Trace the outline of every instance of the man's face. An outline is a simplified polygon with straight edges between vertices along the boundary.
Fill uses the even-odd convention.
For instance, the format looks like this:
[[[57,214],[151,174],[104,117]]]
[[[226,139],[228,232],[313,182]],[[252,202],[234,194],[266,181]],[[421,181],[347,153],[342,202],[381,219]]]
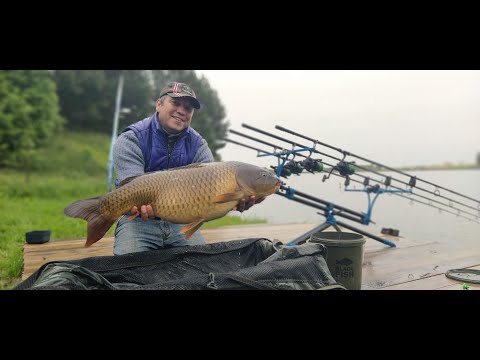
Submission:
[[[159,121],[165,130],[171,134],[175,134],[180,132],[189,126],[191,122],[194,110],[191,101],[188,97],[174,98],[166,95],[162,104],[159,98],[156,102],[156,110],[158,113]]]

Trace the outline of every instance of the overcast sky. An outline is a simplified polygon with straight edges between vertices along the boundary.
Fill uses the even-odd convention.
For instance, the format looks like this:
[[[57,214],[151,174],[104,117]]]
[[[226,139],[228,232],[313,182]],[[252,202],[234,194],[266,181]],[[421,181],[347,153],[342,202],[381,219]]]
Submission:
[[[197,74],[205,76],[225,107],[230,128],[283,146],[287,145],[240,126],[244,123],[309,146],[307,141],[275,129],[276,124],[323,142],[389,166],[424,165],[451,163],[474,163],[480,148],[480,71],[370,70],[366,71],[334,70],[323,71],[291,70],[197,70]],[[253,162],[257,152],[228,143],[220,152],[223,161],[234,160]],[[228,134],[231,139],[268,150],[266,146],[242,138],[234,134]],[[271,156],[268,163],[273,164]]]

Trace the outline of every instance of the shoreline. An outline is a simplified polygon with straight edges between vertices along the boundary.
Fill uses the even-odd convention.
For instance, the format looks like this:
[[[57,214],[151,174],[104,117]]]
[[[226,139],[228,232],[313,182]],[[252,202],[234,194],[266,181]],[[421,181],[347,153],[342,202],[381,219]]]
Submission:
[[[391,168],[397,171],[424,171],[457,170],[480,170],[480,166],[473,164],[461,164],[457,165],[447,164],[442,165],[420,165],[416,166],[394,167]],[[367,169],[370,171],[375,170],[373,171],[383,172],[392,171],[381,167],[374,166],[368,165],[362,165],[357,165]],[[368,171],[362,169],[358,169],[357,172]]]

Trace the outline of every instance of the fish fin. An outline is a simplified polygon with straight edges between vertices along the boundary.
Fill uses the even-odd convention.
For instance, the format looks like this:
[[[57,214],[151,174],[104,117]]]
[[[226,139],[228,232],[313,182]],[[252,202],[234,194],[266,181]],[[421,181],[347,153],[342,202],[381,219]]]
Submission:
[[[194,232],[198,230],[202,225],[205,221],[205,219],[201,218],[200,219],[191,223],[185,225],[179,230],[179,234],[185,233],[185,238],[188,240]]]
[[[76,201],[64,209],[64,214],[71,217],[84,219],[88,222],[87,229],[87,239],[85,247],[88,247],[103,237],[116,220],[107,219],[102,216],[99,209],[100,201],[99,202],[100,197],[93,198]]]
[[[115,222],[115,220],[110,220],[103,218],[100,213],[99,216],[91,221],[88,222],[87,233],[87,240],[84,247],[88,247],[104,237],[105,234]]]
[[[232,201],[237,201],[243,198],[244,196],[244,192],[240,191],[235,191],[237,192],[226,193],[219,195],[218,195],[213,198],[213,202],[216,203],[224,203]]]
[[[66,216],[88,220],[92,213],[98,210],[99,206],[99,202],[100,196],[97,197],[76,201],[65,208],[64,209],[64,213]]]
[[[144,174],[140,175],[129,177],[125,179],[120,182],[118,187],[120,187],[126,184],[143,175]]]
[[[193,163],[188,165],[172,168],[157,170],[143,175],[151,175],[157,173],[162,173],[175,171],[185,169],[195,168],[199,168],[203,167],[208,166],[209,163]]]
[[[174,171],[179,170],[192,168],[196,168],[208,166],[208,163],[193,163],[191,164],[179,167],[171,168],[163,170],[159,170],[162,171]]]

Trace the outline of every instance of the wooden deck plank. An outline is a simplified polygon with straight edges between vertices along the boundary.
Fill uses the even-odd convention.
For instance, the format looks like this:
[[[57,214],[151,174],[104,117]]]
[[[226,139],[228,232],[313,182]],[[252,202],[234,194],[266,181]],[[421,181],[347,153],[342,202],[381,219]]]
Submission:
[[[65,249],[76,248],[80,248],[84,247],[85,239],[66,239],[62,240],[56,240],[52,241],[42,244],[25,244],[24,249],[24,253],[27,254],[42,253],[46,251],[61,251]],[[111,247],[113,244],[113,237],[105,237],[93,245],[90,249],[95,249],[101,247]]]
[[[451,279],[445,276],[446,273],[436,274],[436,275],[395,285],[384,288],[390,290],[421,290],[426,288],[428,289],[451,290],[463,290],[462,288],[463,282]],[[470,289],[475,290],[480,290],[480,284],[467,283]],[[480,270],[480,265],[478,266],[469,267],[469,269]]]
[[[24,249],[22,280],[24,280],[45,263],[53,261],[63,261],[74,260],[94,256],[113,256],[113,237],[109,236],[100,240],[88,248],[84,248],[85,239],[56,240],[41,244],[25,244]],[[276,225],[262,224],[231,226],[212,229],[203,229],[201,232],[207,242],[210,243],[260,237],[287,242],[308,231],[315,227],[315,224],[296,223],[294,224],[282,224]]]
[[[391,248],[377,241],[367,238],[364,248],[364,256],[362,282],[362,289],[369,290],[386,289],[390,290],[419,289],[461,289],[461,284],[445,276],[446,270],[464,268],[480,268],[480,246],[473,248],[463,248],[459,246],[442,244],[435,242],[422,242],[404,238],[380,235],[396,243],[397,247]],[[74,260],[94,256],[111,256],[113,252],[113,237],[109,236],[102,239],[88,248],[84,248],[85,239],[72,239],[52,241],[42,244],[25,244],[22,280],[24,280],[46,262]],[[254,225],[231,226],[213,229],[200,230],[208,243],[262,237],[272,240],[278,240],[285,243],[314,228],[316,224],[258,224]],[[471,284],[471,289],[480,289],[476,284]]]
[[[371,288],[383,289],[390,288],[395,285],[414,281],[437,275],[443,274],[448,270],[456,268],[465,268],[480,265],[480,247],[470,248],[464,248],[453,245],[443,244],[435,242],[430,242],[423,245],[401,248],[387,249],[391,251],[385,251],[365,254],[363,269],[363,274],[364,284]],[[430,283],[422,282],[423,289]]]

